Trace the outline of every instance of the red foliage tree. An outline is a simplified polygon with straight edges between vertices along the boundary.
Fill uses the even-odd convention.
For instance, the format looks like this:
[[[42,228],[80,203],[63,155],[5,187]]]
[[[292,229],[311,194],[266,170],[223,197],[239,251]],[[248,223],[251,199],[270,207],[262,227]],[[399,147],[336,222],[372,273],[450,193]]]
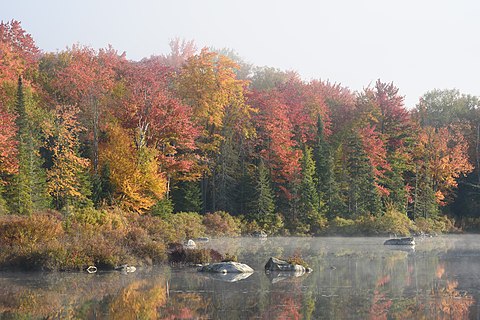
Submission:
[[[37,47],[32,37],[21,27],[21,23],[15,19],[8,22],[0,21],[0,86],[3,90],[0,90],[0,102],[5,106],[12,106],[15,98],[15,91],[18,78],[20,75],[24,80],[24,85],[29,85],[33,75],[37,68],[40,51]]]
[[[3,110],[0,104],[0,106],[0,173],[12,174],[16,172],[18,168],[17,149],[17,144],[16,137],[17,129],[15,123],[15,116]]]
[[[259,110],[256,119],[258,138],[258,143],[257,148],[260,149],[260,154],[271,171],[272,177],[272,181],[278,184],[288,198],[291,196],[287,186],[289,182],[293,182],[299,179],[301,151],[296,148],[298,144],[294,139],[293,126],[288,116],[288,107],[283,100],[282,94],[277,90],[273,90],[266,92],[256,92],[251,95],[250,100],[251,104]]]
[[[195,140],[199,134],[199,130],[192,120],[192,110],[173,95],[168,88],[171,78],[171,69],[162,65],[158,60],[146,60],[139,63],[130,63],[126,69],[125,76],[125,81],[127,92],[122,104],[123,108],[116,115],[126,127],[135,128],[139,139],[144,139],[146,143],[159,150],[160,167],[169,174],[194,172],[195,159],[192,152],[196,149]]]

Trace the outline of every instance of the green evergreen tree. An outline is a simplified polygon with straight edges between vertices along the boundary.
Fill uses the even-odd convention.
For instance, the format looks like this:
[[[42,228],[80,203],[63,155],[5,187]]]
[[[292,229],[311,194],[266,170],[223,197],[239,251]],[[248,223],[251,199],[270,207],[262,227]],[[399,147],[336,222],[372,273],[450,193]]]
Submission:
[[[312,150],[307,146],[304,147],[301,166],[302,172],[302,178],[299,189],[299,221],[308,229],[315,232],[318,231],[319,225],[319,221],[321,220],[322,216],[320,212],[320,204],[319,195],[317,191],[317,184],[314,177],[316,170],[312,155]]]
[[[347,162],[347,167],[349,170],[350,175],[349,192],[349,211],[350,217],[355,218],[369,214],[376,215],[380,213],[381,205],[380,196],[375,184],[375,180],[372,167],[368,157],[364,150],[361,139],[357,134],[353,133],[349,140],[349,152]]]
[[[258,168],[258,178],[256,188],[256,200],[250,214],[251,219],[255,220],[262,226],[267,226],[273,222],[275,218],[275,200],[270,181],[269,177],[269,173],[263,162],[264,161],[260,161]]]
[[[172,199],[174,206],[174,212],[201,212],[203,206],[202,201],[202,194],[199,181],[178,181],[172,191]]]
[[[333,158],[330,145],[328,143],[325,138],[323,121],[319,115],[317,122],[317,137],[313,152],[316,170],[317,188],[319,203],[319,210],[326,211],[328,216],[332,216],[332,205],[336,194],[335,190],[336,188],[334,178],[334,169]]]
[[[111,205],[113,197],[114,187],[110,179],[110,168],[108,162],[101,167],[100,174],[93,174],[92,179],[92,200],[96,208],[98,208],[105,204],[106,205]]]
[[[392,153],[388,158],[388,162],[390,165],[391,169],[385,173],[385,184],[387,188],[390,192],[388,200],[391,204],[401,212],[407,212],[407,193],[405,187],[405,181],[403,176],[406,169],[406,165],[405,160],[400,157],[398,153]]]
[[[421,167],[417,169],[415,180],[414,192],[413,196],[414,200],[413,207],[413,220],[420,217],[427,218],[431,218],[436,216],[439,212],[439,207],[436,201],[435,193],[428,169],[427,167]]]
[[[151,215],[155,215],[163,218],[167,218],[173,213],[174,205],[171,198],[164,197],[164,198],[160,200],[151,208],[149,212]]]
[[[8,208],[7,203],[4,197],[5,191],[2,181],[0,181],[0,216],[3,215],[8,214],[9,212]]]
[[[235,189],[242,172],[240,166],[241,163],[239,155],[238,146],[235,145],[233,135],[230,128],[224,127],[222,131],[222,135],[224,138],[219,149],[220,152],[216,155],[215,160],[216,165],[213,170],[213,175],[210,179],[211,185],[211,211],[222,211],[235,212],[236,206],[237,208]]]
[[[345,145],[341,143],[334,149],[333,156],[333,179],[334,181],[332,185],[331,199],[327,214],[328,219],[330,220],[336,217],[346,217],[349,212],[349,192],[350,184],[349,171],[347,165],[347,157],[348,151]]]
[[[242,175],[238,179],[237,183],[235,187],[234,194],[236,201],[237,206],[235,212],[237,212],[241,215],[248,216],[255,211],[256,206],[257,182],[257,167],[252,164],[248,164],[243,160],[241,164]]]
[[[12,186],[11,195],[13,200],[11,204],[12,212],[16,212],[20,214],[31,214],[36,211],[43,209],[47,206],[48,201],[46,187],[46,176],[45,171],[42,167],[43,162],[39,154],[40,144],[40,140],[39,133],[33,127],[32,122],[27,111],[27,103],[25,97],[23,85],[21,76],[19,77],[15,107],[17,115],[16,123],[18,128],[17,134],[18,148],[18,173],[14,176]]]

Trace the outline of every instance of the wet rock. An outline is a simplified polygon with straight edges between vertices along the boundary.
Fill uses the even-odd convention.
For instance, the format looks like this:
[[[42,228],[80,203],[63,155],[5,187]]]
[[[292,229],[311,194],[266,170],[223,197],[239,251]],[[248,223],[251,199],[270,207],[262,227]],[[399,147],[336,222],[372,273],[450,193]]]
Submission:
[[[290,264],[289,262],[273,257],[271,257],[268,261],[265,266],[265,270],[268,271],[289,271],[305,273],[306,271],[305,267],[302,266],[297,264]]]
[[[196,244],[192,239],[190,239],[184,242],[184,248],[187,249],[195,249],[197,245]]]
[[[136,267],[127,265],[128,264],[124,264],[115,267],[115,270],[127,273],[131,273],[136,271]]]
[[[90,266],[85,270],[89,273],[96,273],[97,271],[97,267],[95,266]]]
[[[207,265],[204,266],[197,270],[200,272],[223,273],[223,274],[230,273],[253,273],[254,271],[251,267],[245,264],[236,262],[222,262],[218,263],[215,263]]]
[[[408,237],[404,238],[399,238],[389,239],[384,242],[384,245],[403,245],[410,246],[415,245],[415,241],[413,237]]]
[[[253,238],[254,237],[261,238],[267,238],[267,234],[262,230],[258,231],[256,231],[252,233]]]
[[[199,238],[195,238],[194,241],[196,241],[198,243],[207,243],[209,242],[209,238],[207,237],[197,237]]]

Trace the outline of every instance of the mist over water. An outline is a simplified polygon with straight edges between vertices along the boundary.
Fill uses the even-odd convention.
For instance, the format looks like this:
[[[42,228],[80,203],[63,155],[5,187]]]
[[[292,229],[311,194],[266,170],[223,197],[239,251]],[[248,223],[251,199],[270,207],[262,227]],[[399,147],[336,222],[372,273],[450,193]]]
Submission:
[[[252,275],[214,275],[199,273],[193,268],[154,267],[127,274],[108,272],[94,274],[80,273],[0,273],[0,319],[29,318],[133,319],[137,318],[148,319],[276,319],[284,317],[306,319],[393,319],[440,318],[457,319],[478,318],[480,314],[478,301],[480,284],[480,236],[474,235],[448,236],[418,239],[415,248],[382,245],[386,238],[270,238],[263,240],[254,238],[214,239],[202,246],[237,255],[238,259],[256,269]],[[287,274],[265,274],[263,268],[269,257],[288,257],[299,254],[314,269],[313,273],[301,275]]]

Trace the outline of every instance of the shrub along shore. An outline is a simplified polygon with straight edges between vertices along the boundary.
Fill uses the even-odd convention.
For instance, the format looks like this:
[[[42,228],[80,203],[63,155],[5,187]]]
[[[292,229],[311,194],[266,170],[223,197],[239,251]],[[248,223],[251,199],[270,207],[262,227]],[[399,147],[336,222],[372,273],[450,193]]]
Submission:
[[[30,215],[10,215],[0,216],[0,268],[4,270],[57,270],[62,271],[83,270],[90,265],[94,265],[101,269],[111,269],[122,264],[141,266],[168,263],[168,247],[173,243],[183,243],[184,240],[201,237],[233,237],[251,234],[261,229],[256,222],[248,221],[239,217],[234,217],[224,212],[218,212],[202,215],[192,212],[183,212],[163,217],[124,212],[116,208],[99,210],[91,209],[77,210],[67,216],[57,211],[46,211]],[[415,223],[399,212],[391,210],[380,217],[361,218],[356,220],[337,218],[325,223],[323,228],[316,235],[372,236],[407,235],[422,233],[437,233],[459,231],[453,227],[452,221],[443,216],[436,219],[428,219],[418,218]],[[280,224],[271,229],[263,225],[263,229],[270,235],[279,235],[306,236],[298,234],[290,234]],[[211,258],[207,254],[202,261],[207,261]]]

